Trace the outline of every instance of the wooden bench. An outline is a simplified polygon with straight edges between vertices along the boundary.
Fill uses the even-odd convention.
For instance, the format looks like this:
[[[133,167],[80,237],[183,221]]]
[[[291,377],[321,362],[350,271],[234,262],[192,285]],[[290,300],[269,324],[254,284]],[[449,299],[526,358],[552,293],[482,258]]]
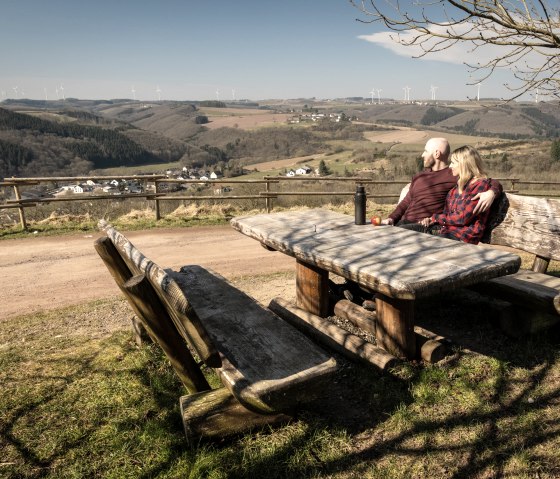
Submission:
[[[474,287],[477,291],[506,301],[513,305],[504,310],[501,320],[502,326],[507,333],[514,336],[520,336],[542,330],[560,322],[560,278],[545,273],[551,260],[560,260],[560,201],[556,200],[504,193],[492,208],[489,231],[483,241],[490,244],[515,248],[535,255],[531,270],[523,269],[514,274],[486,281]]]
[[[108,235],[95,241],[95,247],[136,314],[143,323],[152,339],[161,346],[181,380],[191,394],[180,399],[181,411],[188,440],[204,437],[220,437],[272,422],[286,421],[300,404],[320,397],[337,370],[337,362],[303,334],[272,312],[213,272],[196,265],[183,266],[179,271],[164,270],[145,256],[122,234],[102,220],[98,226]],[[190,349],[208,366],[214,368],[225,387],[212,391]]]

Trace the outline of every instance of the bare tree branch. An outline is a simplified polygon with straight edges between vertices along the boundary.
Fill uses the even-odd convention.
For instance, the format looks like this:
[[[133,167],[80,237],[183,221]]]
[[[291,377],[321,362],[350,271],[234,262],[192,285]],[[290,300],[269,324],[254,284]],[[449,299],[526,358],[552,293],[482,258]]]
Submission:
[[[560,98],[560,5],[557,0],[418,0],[401,4],[398,0],[348,0],[351,4],[361,12],[363,18],[356,19],[364,23],[381,23],[398,35],[390,36],[395,42],[405,46],[417,47],[422,51],[414,56],[421,57],[448,49],[460,42],[472,43],[472,53],[489,45],[500,47],[500,55],[490,60],[464,64],[483,78],[488,78],[497,68],[511,68],[520,84],[508,87],[516,98],[529,91],[539,88]]]

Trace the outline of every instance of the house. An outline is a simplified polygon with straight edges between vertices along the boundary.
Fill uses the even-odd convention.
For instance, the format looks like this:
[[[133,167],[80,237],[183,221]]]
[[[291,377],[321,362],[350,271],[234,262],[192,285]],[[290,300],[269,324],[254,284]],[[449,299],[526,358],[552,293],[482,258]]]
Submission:
[[[212,172],[210,175],[210,179],[218,179],[221,175],[215,172]]]
[[[311,168],[307,166],[304,166],[297,169],[296,168],[295,174],[298,175],[306,175],[311,173],[312,171],[312,169]]]
[[[286,176],[291,177],[295,176],[295,174],[296,174],[294,170],[289,170],[286,174]]]

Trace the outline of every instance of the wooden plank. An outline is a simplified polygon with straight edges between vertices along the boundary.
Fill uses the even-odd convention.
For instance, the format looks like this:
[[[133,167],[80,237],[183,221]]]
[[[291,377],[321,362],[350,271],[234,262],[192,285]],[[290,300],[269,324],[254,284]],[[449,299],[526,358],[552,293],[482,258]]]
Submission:
[[[153,340],[158,343],[168,358],[185,387],[191,392],[203,391],[211,389],[183,340],[172,323],[167,313],[154,293],[146,284],[138,285],[138,279],[143,279],[144,275],[139,275],[134,283],[128,283],[134,278],[130,270],[111,241],[107,236],[95,240],[94,246],[121,291],[129,303],[136,315],[143,323]]]
[[[153,287],[179,332],[189,343],[205,363],[211,367],[220,367],[221,361],[218,353],[195,310],[190,303],[183,291],[167,273],[155,263],[146,257],[123,235],[102,220],[99,224],[100,229],[104,230],[115,246],[133,274],[145,274]]]
[[[183,396],[179,400],[181,415],[187,441],[190,445],[195,445],[199,439],[218,439],[250,431],[268,425],[275,425],[286,424],[292,420],[291,416],[284,414],[269,415],[259,414],[244,408],[231,394],[226,388],[220,388],[215,390]]]
[[[190,393],[211,390],[209,385],[189,350],[184,340],[178,332],[150,283],[144,275],[136,275],[123,284],[123,288],[128,293],[130,300],[151,337],[155,339],[166,355],[175,371]]]
[[[296,260],[296,302],[297,306],[319,316],[324,317],[328,315],[329,304],[328,289],[328,272],[315,266]]]
[[[421,360],[431,363],[435,363],[443,359],[448,354],[449,350],[447,343],[444,337],[437,335],[417,326],[414,326],[414,332],[416,343],[416,349]],[[349,321],[358,328],[375,335],[376,329],[377,313],[369,311],[347,300],[340,300],[335,304],[334,311],[335,315]]]
[[[222,365],[217,370],[223,383],[244,406],[256,412],[269,413],[289,410],[299,403],[308,402],[321,395],[328,386],[338,368],[335,360],[303,334],[228,282],[218,274],[196,265],[184,266],[178,273],[170,273],[180,287],[188,288],[192,305],[204,322],[207,331],[221,355]]]
[[[299,260],[345,277],[373,290],[379,291],[389,296],[405,299],[414,299],[469,285],[485,279],[515,272],[520,267],[520,258],[510,253],[449,240],[389,226],[355,225],[352,217],[321,209],[234,218],[231,223],[234,228],[272,248],[295,257]]]
[[[347,320],[357,327],[372,334],[375,334],[377,314],[376,312],[371,312],[366,310],[360,306],[345,299],[337,301],[334,307],[334,314],[339,317]]]
[[[291,324],[325,346],[336,351],[354,361],[359,361],[374,366],[382,371],[388,371],[400,362],[395,357],[384,350],[339,327],[327,320],[302,309],[281,298],[275,298],[269,303],[269,308]]]
[[[490,244],[509,246],[529,252],[545,258],[560,260],[560,200],[523,196],[507,193],[507,200],[509,204],[506,215],[502,222],[492,230]]]
[[[560,278],[542,273],[538,273],[527,270],[522,270],[514,274],[493,279],[471,287],[482,294],[495,296],[510,302],[530,308],[536,308],[546,313],[557,313],[560,293]]]
[[[376,340],[379,346],[399,358],[404,359],[414,359],[416,356],[416,341],[414,333],[414,302],[395,298],[390,298],[381,294],[377,294],[375,298],[377,315]]]

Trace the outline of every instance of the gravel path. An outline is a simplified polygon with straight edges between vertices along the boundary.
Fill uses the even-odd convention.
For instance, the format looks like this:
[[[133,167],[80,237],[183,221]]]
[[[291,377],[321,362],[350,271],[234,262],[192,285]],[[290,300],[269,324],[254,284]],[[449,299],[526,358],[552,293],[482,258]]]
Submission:
[[[92,300],[119,296],[120,292],[93,247],[93,241],[102,234],[82,234],[68,236],[38,237],[0,241],[0,320],[21,315],[78,304]],[[265,250],[256,241],[237,232],[228,226],[215,226],[177,229],[152,229],[143,231],[123,232],[144,254],[164,268],[177,268],[186,264],[198,264],[210,268],[231,280],[241,289],[266,305],[271,298],[279,295],[289,299],[295,296],[295,260],[283,254]]]

